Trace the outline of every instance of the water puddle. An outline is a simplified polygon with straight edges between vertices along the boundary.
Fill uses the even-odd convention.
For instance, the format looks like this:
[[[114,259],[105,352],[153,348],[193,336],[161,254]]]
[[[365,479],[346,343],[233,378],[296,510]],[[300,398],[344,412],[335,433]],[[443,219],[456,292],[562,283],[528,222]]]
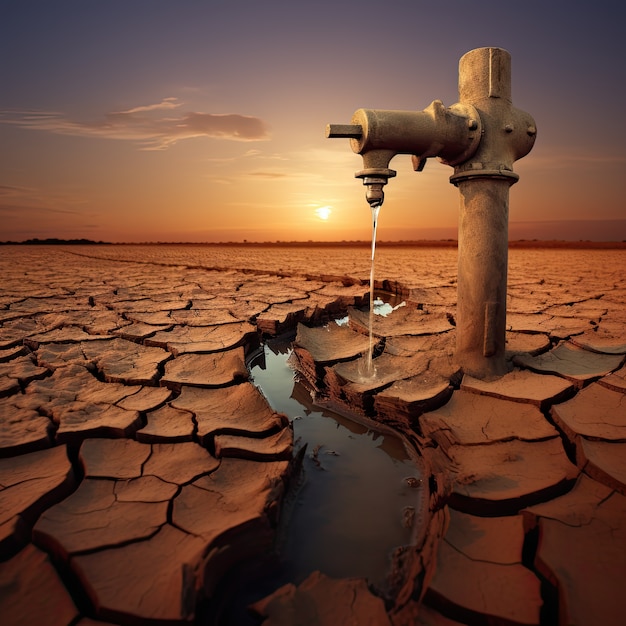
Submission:
[[[270,339],[249,363],[251,375],[275,411],[287,414],[293,424],[296,451],[306,444],[301,473],[292,486],[283,507],[276,545],[276,561],[265,564],[255,580],[244,583],[241,577],[237,582],[237,597],[230,600],[229,615],[220,615],[221,624],[257,624],[243,608],[288,582],[298,584],[316,569],[331,577],[363,577],[379,588],[384,589],[394,548],[412,543],[416,529],[407,528],[404,520],[408,510],[420,511],[423,494],[419,469],[399,437],[375,432],[367,427],[314,405],[308,391],[296,380],[288,362],[292,344],[290,339]]]

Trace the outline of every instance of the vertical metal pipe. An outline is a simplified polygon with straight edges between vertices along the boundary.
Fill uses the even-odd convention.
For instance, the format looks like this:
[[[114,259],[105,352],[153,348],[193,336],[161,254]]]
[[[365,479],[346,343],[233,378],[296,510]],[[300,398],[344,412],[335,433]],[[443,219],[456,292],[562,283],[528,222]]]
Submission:
[[[457,339],[456,358],[465,373],[483,379],[500,376],[507,371],[505,352],[507,284],[509,189],[519,178],[513,171],[513,162],[529,152],[534,142],[536,131],[532,117],[513,107],[511,101],[511,64],[509,52],[498,48],[480,48],[469,52],[461,58],[459,65],[459,98],[461,103],[474,106],[482,122],[482,136],[478,149],[468,160],[456,166],[450,181],[458,187],[461,194],[459,227],[457,324]]]
[[[461,199],[460,204],[458,258],[457,340],[456,357],[464,372],[483,379],[503,375],[506,371],[505,348],[508,248],[508,220],[510,179],[485,178],[481,177],[458,182]]]

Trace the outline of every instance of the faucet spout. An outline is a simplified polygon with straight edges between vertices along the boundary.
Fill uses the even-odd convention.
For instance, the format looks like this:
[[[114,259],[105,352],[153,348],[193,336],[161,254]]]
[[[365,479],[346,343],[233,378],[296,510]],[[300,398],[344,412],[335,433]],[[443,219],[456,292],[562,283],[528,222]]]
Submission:
[[[396,151],[382,147],[363,149],[361,145],[364,135],[364,125],[356,123],[346,125],[330,124],[326,126],[326,138],[347,138],[351,139],[353,151],[362,155],[364,169],[356,172],[354,177],[363,179],[363,184],[367,186],[366,199],[371,207],[381,207],[384,201],[384,194],[383,187],[387,184],[388,179],[396,176],[396,171],[388,168],[390,160],[396,155]],[[354,121],[362,121],[355,115]]]
[[[424,111],[392,111],[359,109],[354,113],[350,124],[329,124],[326,129],[326,138],[349,138],[352,151],[362,156],[364,169],[354,175],[362,179],[368,188],[366,195],[369,205],[382,204],[384,197],[382,187],[397,173],[389,168],[390,160],[398,154],[412,155],[415,171],[422,171],[427,158],[438,156],[445,164],[453,165],[462,162],[474,154],[478,146],[482,131],[480,118],[472,104],[458,104],[446,108],[441,101],[435,100]]]
[[[363,179],[363,185],[367,187],[366,194],[366,200],[371,207],[381,207],[384,201],[384,194],[383,187],[387,184],[388,179],[396,176],[396,171],[388,168],[367,168],[355,173],[355,177]]]

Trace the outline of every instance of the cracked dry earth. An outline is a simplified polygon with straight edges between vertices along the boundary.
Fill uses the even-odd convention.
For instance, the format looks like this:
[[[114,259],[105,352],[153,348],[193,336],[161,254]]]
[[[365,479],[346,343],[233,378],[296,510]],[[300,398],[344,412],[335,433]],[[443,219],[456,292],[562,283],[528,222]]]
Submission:
[[[368,251],[186,246],[0,247],[0,612],[3,624],[198,624],[197,607],[213,601],[220,578],[236,564],[270,551],[282,500],[293,468],[293,432],[286,417],[273,411],[248,377],[246,359],[265,337],[297,329],[292,360],[319,400],[413,440],[428,470],[429,516],[413,547],[397,553],[395,596],[383,598],[362,579],[334,580],[316,571],[299,585],[286,585],[253,606],[261,624],[449,625],[454,624],[622,624],[626,564],[626,251],[512,250],[510,254],[507,346],[511,373],[488,383],[463,375],[454,364],[455,249],[380,249],[376,286],[398,295],[407,305],[375,320],[377,378],[364,384],[357,374],[367,346],[368,320],[358,309],[367,301]],[[322,324],[349,311],[349,325]]]

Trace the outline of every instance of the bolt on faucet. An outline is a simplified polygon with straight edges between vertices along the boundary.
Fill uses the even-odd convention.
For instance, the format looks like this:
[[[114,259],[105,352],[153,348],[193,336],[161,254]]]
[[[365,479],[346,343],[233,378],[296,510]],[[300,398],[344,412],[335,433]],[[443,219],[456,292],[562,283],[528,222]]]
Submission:
[[[384,185],[397,173],[388,166],[396,154],[410,154],[415,171],[421,171],[427,159],[433,157],[455,168],[449,182],[458,187],[461,195],[458,243],[458,290],[456,323],[457,331],[456,359],[465,373],[484,379],[500,376],[507,371],[505,354],[509,189],[520,177],[513,171],[513,163],[530,152],[536,137],[536,124],[530,115],[511,105],[511,56],[505,49],[488,47],[475,49],[465,54],[459,61],[459,102],[446,108],[440,100],[434,100],[424,111],[404,111],[357,109],[348,125],[329,124],[326,129],[327,138],[348,138],[353,151],[363,157],[363,169],[354,174],[367,187],[366,198],[370,206],[381,206],[384,200]]]

